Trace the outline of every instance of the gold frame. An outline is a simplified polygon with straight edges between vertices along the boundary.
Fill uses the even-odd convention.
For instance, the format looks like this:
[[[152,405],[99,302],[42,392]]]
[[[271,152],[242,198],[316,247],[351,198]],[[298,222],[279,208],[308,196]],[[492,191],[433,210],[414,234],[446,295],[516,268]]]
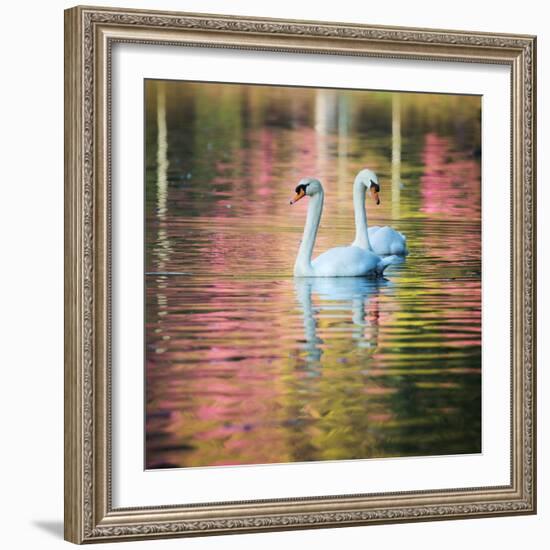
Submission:
[[[536,37],[530,36],[372,26],[104,8],[76,7],[65,11],[65,492],[65,539],[77,543],[250,532],[536,513],[535,382],[536,316],[536,268],[535,107]],[[124,509],[113,509],[111,502],[110,425],[110,62],[113,43],[128,42],[312,53],[503,64],[512,68],[512,166],[512,272],[511,485],[498,487],[324,497]]]

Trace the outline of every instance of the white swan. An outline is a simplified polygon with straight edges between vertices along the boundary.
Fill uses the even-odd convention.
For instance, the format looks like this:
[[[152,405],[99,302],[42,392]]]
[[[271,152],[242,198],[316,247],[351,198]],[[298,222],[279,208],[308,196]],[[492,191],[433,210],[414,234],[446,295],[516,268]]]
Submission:
[[[378,206],[380,202],[379,195],[380,187],[377,176],[372,170],[366,169],[362,169],[357,175],[354,182],[353,193],[356,233],[355,239],[352,245],[375,253],[382,256],[389,255],[405,256],[409,252],[407,248],[406,237],[401,233],[388,226],[380,227],[379,226],[367,227],[367,220],[365,206],[365,196],[367,189],[373,198]]]
[[[311,178],[303,178],[296,188],[296,194],[290,204],[297,202],[306,195],[310,197],[303,237],[299,249],[294,268],[294,277],[352,277],[361,276],[380,277],[387,266],[393,262],[393,257],[382,258],[370,251],[356,246],[347,246],[332,248],[322,254],[312,261],[311,258],[316,238],[322,212],[324,197],[322,185],[318,180]]]

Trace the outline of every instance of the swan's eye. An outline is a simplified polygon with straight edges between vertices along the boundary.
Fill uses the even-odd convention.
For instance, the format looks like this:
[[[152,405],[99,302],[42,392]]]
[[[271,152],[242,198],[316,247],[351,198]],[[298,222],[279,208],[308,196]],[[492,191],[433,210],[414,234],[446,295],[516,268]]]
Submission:
[[[301,184],[297,186],[295,190],[296,193],[301,193],[302,191],[305,195],[306,194],[306,190],[309,184]]]
[[[372,180],[370,180],[370,187],[376,192],[380,192],[380,188],[379,184],[378,184]]]

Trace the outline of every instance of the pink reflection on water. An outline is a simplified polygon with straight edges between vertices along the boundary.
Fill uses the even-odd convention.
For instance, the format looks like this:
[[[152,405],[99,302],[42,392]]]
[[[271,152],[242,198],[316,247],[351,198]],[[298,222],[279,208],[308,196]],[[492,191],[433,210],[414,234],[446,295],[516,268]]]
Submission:
[[[258,174],[258,182],[260,186],[258,189],[258,195],[265,196],[271,194],[272,191],[268,184],[270,184],[272,179],[273,161],[273,136],[272,132],[266,129],[261,129],[259,139],[258,172],[254,172]]]
[[[449,139],[429,132],[425,137],[424,149],[422,153],[422,158],[424,165],[424,173],[421,179],[422,206],[421,211],[428,214],[442,214],[452,217],[466,217],[470,220],[479,217],[481,200],[480,175],[479,163],[475,159],[465,158],[451,150]]]
[[[168,410],[172,408],[170,400],[186,395],[185,405],[179,412],[162,421],[162,430],[177,441],[193,440],[193,445],[204,444],[204,454],[189,454],[187,465],[200,464],[205,457],[209,465],[226,465],[269,462],[273,452],[285,458],[289,452],[286,440],[282,437],[280,424],[281,406],[277,405],[282,392],[280,367],[272,367],[269,362],[258,363],[253,351],[243,358],[239,340],[251,333],[259,335],[260,341],[265,341],[265,323],[233,318],[236,312],[225,305],[229,292],[232,299],[239,294],[225,281],[212,281],[207,292],[197,294],[195,299],[205,311],[180,314],[177,307],[170,311],[170,327],[166,326],[166,333],[178,332],[188,327],[201,327],[201,334],[206,334],[224,343],[211,345],[196,352],[198,360],[192,367],[189,347],[172,346],[162,352],[162,366],[172,365],[176,375],[163,383],[163,398],[157,401],[157,408]],[[178,463],[177,451],[169,451],[165,453],[169,463]],[[220,459],[222,447],[230,452],[225,459]],[[153,371],[149,369],[149,383],[153,382]],[[153,420],[149,425],[158,427],[158,422]],[[271,332],[276,333],[276,326],[271,326]],[[246,308],[246,292],[242,304]],[[200,334],[195,342],[200,346]],[[162,377],[162,368],[156,372]]]
[[[314,176],[322,179],[323,174],[319,174],[318,165],[318,144],[317,133],[314,128],[302,127],[292,132],[290,145],[292,154],[290,166],[292,175],[296,178],[301,178],[307,176]]]

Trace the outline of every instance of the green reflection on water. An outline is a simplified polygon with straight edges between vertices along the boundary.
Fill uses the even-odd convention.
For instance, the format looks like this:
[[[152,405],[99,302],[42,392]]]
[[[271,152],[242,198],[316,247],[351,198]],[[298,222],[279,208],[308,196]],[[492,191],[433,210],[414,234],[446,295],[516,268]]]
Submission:
[[[147,81],[146,88],[146,272],[146,464],[148,468],[263,463],[480,452],[481,440],[481,284],[480,97],[475,97]],[[411,254],[403,263],[387,269],[387,281],[339,280],[293,280],[291,273],[305,218],[306,200],[289,209],[288,201],[298,180],[308,174],[320,178],[326,190],[326,204],[315,252],[351,242],[354,234],[351,188],[355,173],[365,165],[377,171],[381,185],[381,206],[366,204],[370,225],[392,225],[407,235]]]

